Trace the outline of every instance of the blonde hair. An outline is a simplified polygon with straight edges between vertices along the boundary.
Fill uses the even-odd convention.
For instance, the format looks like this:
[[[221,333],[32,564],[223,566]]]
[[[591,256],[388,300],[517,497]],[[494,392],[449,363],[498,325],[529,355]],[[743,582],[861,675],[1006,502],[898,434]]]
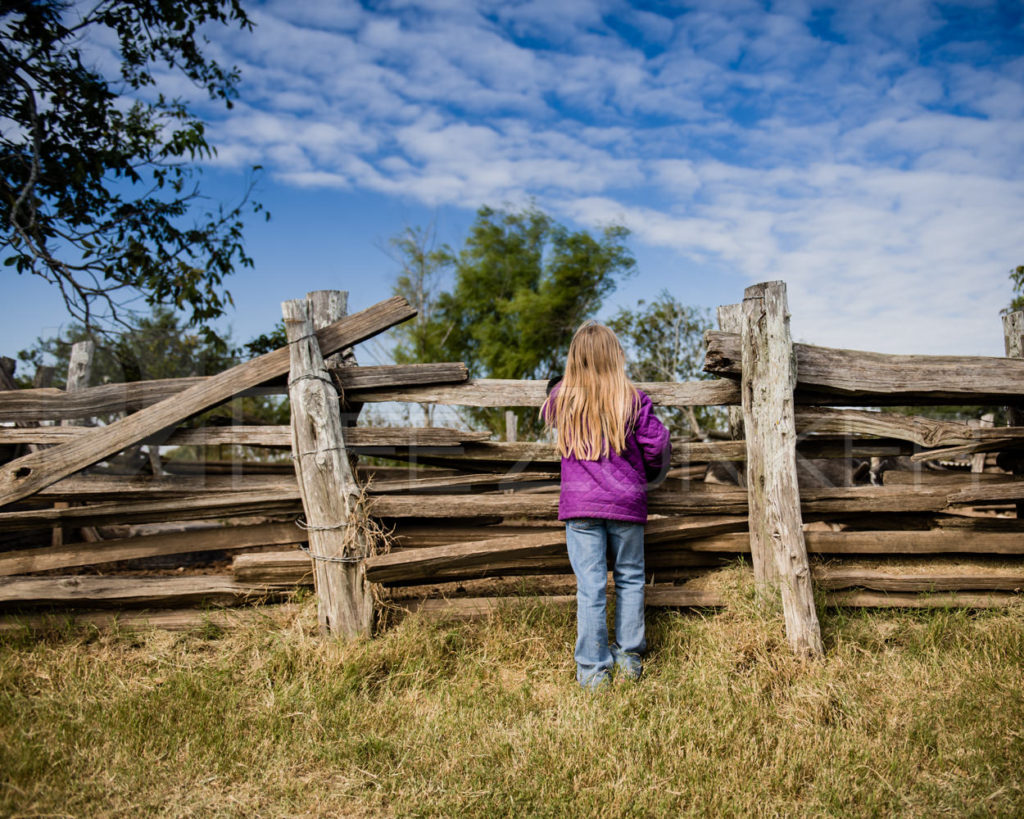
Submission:
[[[611,450],[618,454],[622,452],[639,403],[637,390],[625,373],[625,355],[617,337],[609,328],[589,320],[576,331],[569,347],[564,378],[546,401],[541,412],[548,426],[558,426],[557,448],[562,456],[592,461],[609,454]]]

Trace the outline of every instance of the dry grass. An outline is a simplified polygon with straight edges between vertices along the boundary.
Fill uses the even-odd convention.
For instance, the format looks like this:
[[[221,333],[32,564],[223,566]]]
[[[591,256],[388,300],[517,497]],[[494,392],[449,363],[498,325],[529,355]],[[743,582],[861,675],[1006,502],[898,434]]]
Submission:
[[[587,815],[605,816],[754,815],[1020,815],[1024,810],[1024,611],[963,611],[826,613],[823,620],[828,655],[818,662],[802,662],[785,649],[779,616],[757,611],[740,573],[736,571],[730,610],[722,613],[651,614],[648,674],[642,682],[588,694],[575,688],[572,669],[573,613],[563,608],[509,609],[482,623],[434,625],[412,617],[371,642],[346,645],[317,638],[312,600],[279,612],[270,607],[226,634],[210,627],[190,634],[57,632],[41,640],[5,636],[0,647],[0,814],[18,816]]]

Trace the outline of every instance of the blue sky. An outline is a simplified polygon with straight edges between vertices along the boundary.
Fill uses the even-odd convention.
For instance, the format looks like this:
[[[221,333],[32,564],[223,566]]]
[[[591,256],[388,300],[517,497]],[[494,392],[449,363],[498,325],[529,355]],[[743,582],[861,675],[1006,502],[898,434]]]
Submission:
[[[685,303],[708,306],[739,301],[745,285],[773,278],[788,282],[794,337],[823,345],[908,353],[1003,354],[998,311],[1011,299],[1008,270],[1024,262],[1024,4],[898,0],[827,3],[726,1],[629,3],[575,0],[381,2],[360,4],[339,0],[276,1],[246,5],[257,25],[254,34],[211,30],[211,54],[242,69],[241,98],[231,113],[205,102],[177,79],[167,78],[166,89],[194,99],[220,152],[205,172],[207,191],[228,201],[242,190],[249,166],[263,165],[258,195],[274,216],[268,224],[252,219],[245,238],[256,265],[230,280],[237,307],[228,320],[240,341],[269,329],[280,316],[280,302],[326,286],[350,290],[354,309],[389,296],[397,265],[379,248],[405,226],[435,222],[440,239],[459,246],[478,206],[535,202],[572,227],[596,228],[612,222],[627,224],[639,267],[606,304],[605,313],[667,289]],[[59,326],[59,305],[43,284],[22,279],[13,288],[19,308],[0,331],[6,355]]]

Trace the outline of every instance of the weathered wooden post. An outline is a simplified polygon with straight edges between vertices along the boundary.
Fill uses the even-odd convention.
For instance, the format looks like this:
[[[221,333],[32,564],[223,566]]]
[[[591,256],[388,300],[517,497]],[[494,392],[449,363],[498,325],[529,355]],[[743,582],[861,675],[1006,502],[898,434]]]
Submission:
[[[517,442],[518,417],[513,410],[505,410],[505,440],[508,442]]]
[[[796,465],[796,435],[794,409],[794,391],[796,383],[796,363],[790,334],[785,282],[769,282],[747,287],[743,299],[741,396],[746,444],[749,529],[756,584],[762,593],[779,586],[790,647],[802,654],[821,654],[822,644],[803,530]]]
[[[306,298],[310,308],[314,329],[318,330],[346,316],[348,308],[348,292],[337,290],[320,290],[307,293]],[[324,361],[325,367],[332,368],[357,364],[352,348],[346,348],[327,357]]]
[[[1006,357],[1020,359],[1024,358],[1024,311],[1015,311],[1003,316],[1004,341]],[[1024,426],[1024,405],[1018,405],[1008,408],[1008,422],[1010,426]],[[1012,471],[1015,476],[1024,475],[1024,462],[1018,454],[1012,466]],[[1024,502],[1017,502],[1016,507],[1017,519],[1024,519]]]
[[[73,344],[70,352],[68,370],[65,389],[68,393],[77,392],[88,387],[91,377],[95,343],[91,340],[83,340]],[[64,529],[58,526],[52,530],[51,545],[56,548],[64,544]],[[65,502],[56,502],[54,508],[64,509],[69,508],[70,504]],[[67,419],[60,422],[62,426],[72,425],[73,421]],[[90,529],[84,536],[88,540],[94,540],[90,535],[95,531]]]
[[[326,368],[314,331],[311,305],[307,299],[283,302],[282,311],[289,345],[291,366],[289,380],[293,457],[303,503],[310,555],[313,559],[314,581],[318,599],[318,618],[322,632],[351,637],[370,635],[374,611],[371,587],[365,580],[363,561],[371,552],[361,494],[346,452],[337,390]]]
[[[731,304],[719,306],[716,311],[719,329],[724,332],[741,334],[743,321],[743,304]],[[730,405],[728,409],[728,430],[731,440],[735,441],[744,440],[743,413],[742,406]],[[746,487],[746,469],[744,465],[736,462],[723,462],[730,473],[734,475],[738,485],[742,487]]]
[[[967,423],[969,427],[974,429],[991,428],[994,426],[994,413],[985,413],[978,419],[969,419]],[[971,461],[971,474],[984,473],[985,464],[987,457],[987,453],[983,452],[972,454]]]

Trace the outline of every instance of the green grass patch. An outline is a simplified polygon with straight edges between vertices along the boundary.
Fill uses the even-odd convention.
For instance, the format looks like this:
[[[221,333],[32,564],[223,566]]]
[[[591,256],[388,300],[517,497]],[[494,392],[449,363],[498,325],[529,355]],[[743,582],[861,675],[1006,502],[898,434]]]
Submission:
[[[5,637],[0,647],[0,814],[94,816],[466,815],[599,816],[839,815],[852,816],[1019,815],[1024,812],[1024,610],[824,613],[825,658],[803,662],[788,651],[778,613],[761,614],[741,589],[728,612],[649,613],[647,673],[642,681],[584,693],[573,680],[574,614],[566,608],[510,608],[480,623],[436,625],[411,617],[373,640],[346,644],[317,636],[313,599],[287,614],[268,608],[231,631],[108,633],[66,630],[40,638]]]

